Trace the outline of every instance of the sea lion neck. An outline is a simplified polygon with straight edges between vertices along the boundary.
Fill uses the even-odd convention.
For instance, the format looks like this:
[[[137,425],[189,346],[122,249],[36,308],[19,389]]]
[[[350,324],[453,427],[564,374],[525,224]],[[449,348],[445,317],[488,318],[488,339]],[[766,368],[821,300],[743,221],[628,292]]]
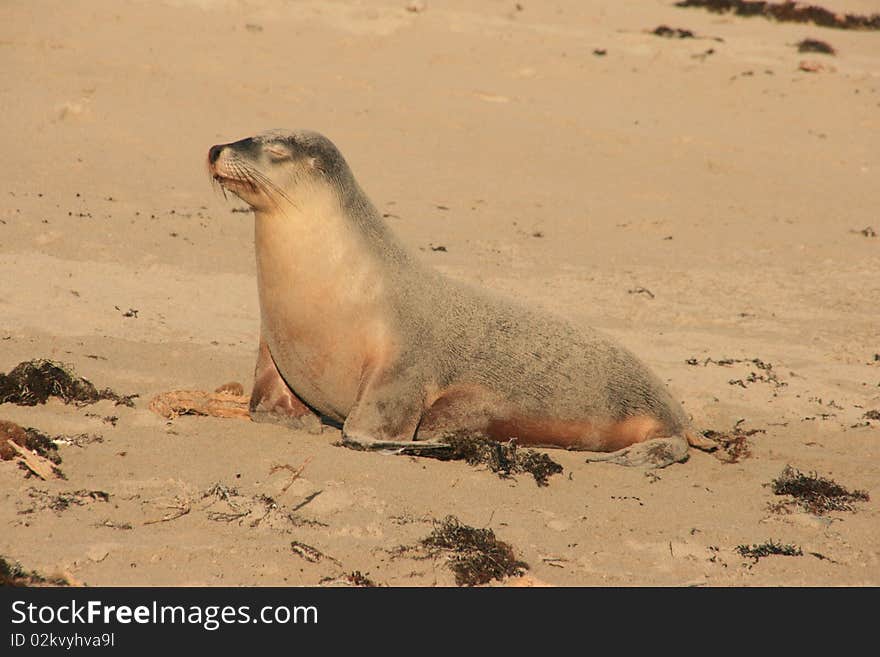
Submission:
[[[387,293],[387,277],[380,275],[384,268],[381,247],[372,237],[372,231],[353,223],[339,204],[311,198],[309,203],[294,205],[286,204],[275,210],[254,212],[255,230],[254,234],[258,281],[262,295],[282,294],[292,299],[299,298],[313,307],[322,307],[334,312],[343,312],[348,305],[358,305],[363,301],[357,295],[378,299]],[[284,284],[284,289],[273,289]]]
[[[343,259],[353,250],[360,246],[359,236],[342,214],[342,210],[327,204],[309,203],[307,207],[285,204],[278,208],[254,211],[254,234],[256,255],[259,263],[267,260],[270,266],[287,268],[289,275],[303,276],[319,276],[326,267]]]

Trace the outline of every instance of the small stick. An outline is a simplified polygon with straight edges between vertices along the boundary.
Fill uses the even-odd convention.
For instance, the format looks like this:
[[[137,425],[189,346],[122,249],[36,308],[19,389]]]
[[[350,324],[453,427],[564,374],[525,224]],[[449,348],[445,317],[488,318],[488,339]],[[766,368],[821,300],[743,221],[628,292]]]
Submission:
[[[281,494],[285,493],[296,479],[301,475],[307,465],[312,461],[313,457],[310,456],[296,469],[292,466],[288,464],[279,464],[273,465],[270,469],[270,475],[282,470],[286,470],[293,473],[287,483],[282,487],[280,495]]]
[[[165,508],[176,509],[177,513],[171,513],[159,519],[147,521],[144,522],[144,525],[156,524],[162,522],[166,522],[178,519],[179,518],[191,512],[191,505],[187,502],[180,503],[180,501],[177,506],[170,506]]]
[[[310,563],[317,563],[324,559],[331,561],[338,565],[341,565],[340,561],[331,556],[324,554],[317,549],[309,545],[299,541],[293,541],[291,544],[291,551]]]

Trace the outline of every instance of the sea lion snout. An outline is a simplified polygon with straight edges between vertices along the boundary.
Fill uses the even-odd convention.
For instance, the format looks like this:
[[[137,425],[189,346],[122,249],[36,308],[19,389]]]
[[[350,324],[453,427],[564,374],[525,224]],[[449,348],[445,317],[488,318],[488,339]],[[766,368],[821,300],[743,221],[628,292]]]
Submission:
[[[210,165],[216,164],[225,150],[229,150],[237,154],[251,157],[255,157],[259,154],[260,146],[254,139],[250,137],[229,143],[215,145],[210,148],[208,154],[208,160]]]
[[[221,153],[225,145],[214,145],[209,149],[208,156],[208,160],[211,165],[215,164]]]

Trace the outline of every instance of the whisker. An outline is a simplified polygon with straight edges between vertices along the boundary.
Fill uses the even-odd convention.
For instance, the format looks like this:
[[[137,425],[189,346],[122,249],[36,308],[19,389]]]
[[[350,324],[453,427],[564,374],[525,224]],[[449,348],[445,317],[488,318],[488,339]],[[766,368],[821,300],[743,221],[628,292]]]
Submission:
[[[207,172],[210,178],[212,189],[216,194],[218,187],[223,196],[225,201],[228,201],[225,188],[218,181],[215,173],[211,164],[206,159],[206,166]]]
[[[286,192],[263,173],[243,160],[234,157],[226,160],[225,167],[231,175],[230,179],[249,185],[254,192],[261,191],[277,208],[283,212],[284,208],[279,199],[282,199],[292,206],[296,208],[296,204]],[[212,175],[212,185],[218,184],[226,200],[226,189],[221,181]]]
[[[252,187],[254,191],[261,191],[278,207],[280,207],[276,200],[272,195],[267,187],[261,183],[254,175],[254,171],[243,162],[235,161],[234,166],[235,172],[248,184]]]
[[[254,169],[243,162],[236,162],[236,172],[250,185],[256,190],[262,191],[271,202],[280,210],[283,208],[272,192],[273,188],[271,182]]]
[[[260,181],[263,185],[288,202],[292,206],[296,207],[296,205],[284,190],[270,180],[263,174],[259,172],[254,172],[255,178]]]
[[[271,197],[273,192],[282,198],[294,207],[298,207],[296,205],[287,193],[260,171],[245,165],[246,173],[250,176],[250,180]],[[273,200],[280,209],[280,205],[274,197]]]

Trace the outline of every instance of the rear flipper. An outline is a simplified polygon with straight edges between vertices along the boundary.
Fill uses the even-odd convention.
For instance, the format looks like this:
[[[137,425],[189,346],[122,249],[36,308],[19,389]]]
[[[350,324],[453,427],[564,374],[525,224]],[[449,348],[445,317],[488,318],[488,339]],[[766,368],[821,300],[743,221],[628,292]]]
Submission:
[[[254,378],[254,385],[249,404],[249,413],[252,421],[280,424],[287,427],[306,431],[313,434],[320,434],[322,430],[321,422],[317,415],[296,396],[281,376],[274,362],[265,341],[261,338]]]
[[[715,442],[697,435],[691,432],[686,432],[684,437],[678,436],[663,438],[656,438],[637,443],[616,451],[604,454],[592,454],[586,458],[586,462],[608,462],[631,467],[642,467],[648,469],[661,469],[673,463],[686,461],[689,457],[688,452],[689,445],[705,451],[712,451],[718,447]]]
[[[686,461],[688,457],[688,443],[683,437],[675,436],[673,437],[652,439],[637,443],[613,452],[602,454],[592,454],[586,458],[586,462],[608,462],[631,467],[642,467],[648,469],[656,469],[663,468],[673,463]]]

